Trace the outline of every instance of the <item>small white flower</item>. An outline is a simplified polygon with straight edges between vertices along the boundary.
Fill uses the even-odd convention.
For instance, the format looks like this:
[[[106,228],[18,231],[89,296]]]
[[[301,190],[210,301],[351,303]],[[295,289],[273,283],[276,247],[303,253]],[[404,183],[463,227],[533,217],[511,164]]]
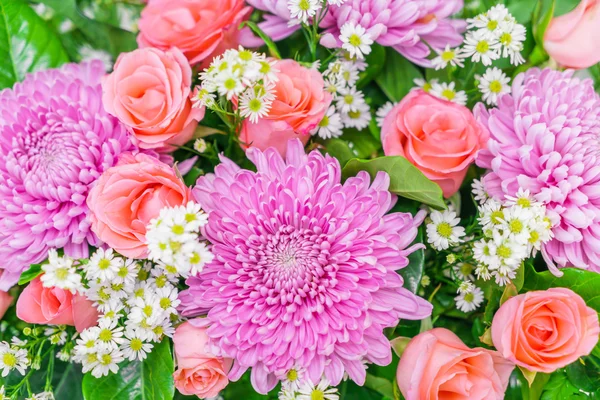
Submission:
[[[502,46],[502,57],[510,57],[511,64],[516,66],[524,63],[526,61],[521,54],[523,47],[523,43],[526,39],[526,28],[522,25],[513,20],[508,21],[503,21],[500,25],[500,32],[498,40]]]
[[[392,111],[396,104],[391,102],[388,102],[385,104],[377,110],[376,114],[376,118],[377,126],[381,128],[383,127],[383,123],[388,114]]]
[[[526,241],[529,237],[529,225],[534,219],[534,215],[531,208],[522,208],[517,206],[513,206],[504,209],[504,216],[499,227],[520,242]]]
[[[535,207],[539,205],[539,204],[532,195],[528,189],[526,190],[519,188],[519,189],[514,196],[509,195],[505,195],[505,200],[504,204],[508,207],[513,206],[517,206],[522,208],[526,208],[526,209]]]
[[[438,83],[432,84],[432,89],[431,87],[430,93],[438,98],[453,102],[460,105],[466,105],[468,100],[465,91],[457,91],[455,88],[455,82],[451,82],[449,83]]]
[[[436,70],[444,69],[449,65],[461,67],[464,67],[463,61],[464,59],[460,48],[451,48],[450,45],[446,45],[445,49],[438,52],[438,56],[432,60],[432,64]]]
[[[467,263],[462,262],[457,264],[452,267],[454,272],[459,279],[464,280],[474,280],[473,272],[474,270],[474,266],[468,263]]]
[[[482,94],[483,101],[490,105],[497,105],[499,98],[503,95],[511,92],[510,80],[502,70],[496,67],[486,69],[486,72],[481,76],[477,76],[479,83],[478,87]]]
[[[48,262],[41,267],[44,272],[40,279],[44,287],[56,287],[72,291],[70,292],[83,291],[84,289],[81,281],[81,277],[74,266],[74,260],[68,257],[59,257],[55,249],[49,249]]]
[[[457,291],[459,294],[463,294],[470,293],[475,289],[475,285],[472,282],[468,281],[463,281],[459,286]]]
[[[224,96],[230,101],[234,96],[238,96],[244,91],[245,87],[240,76],[236,73],[232,71],[226,70],[217,75],[216,80],[216,85],[219,95]]]
[[[101,347],[117,347],[124,342],[123,333],[124,329],[122,326],[118,326],[118,320],[116,319],[110,320],[106,319],[102,319],[99,321],[98,328],[99,328],[97,342],[103,346]]]
[[[476,179],[474,179],[472,183],[472,192],[474,196],[474,199],[476,202],[483,203],[489,198],[489,196],[486,191],[483,183],[482,180]]]
[[[91,373],[94,377],[99,378],[107,375],[111,372],[113,373],[117,373],[119,369],[118,364],[124,360],[121,350],[116,347],[109,347],[107,348],[103,348],[99,350],[96,356],[97,360],[94,367],[92,368]]]
[[[253,88],[246,91],[242,96],[240,102],[240,115],[245,118],[249,119],[251,123],[257,123],[260,118],[266,117],[269,113],[271,107],[272,101],[269,96],[266,96],[264,90],[257,90],[257,88]]]
[[[201,154],[205,152],[207,148],[207,144],[205,140],[203,138],[199,138],[194,141],[193,149],[194,148],[198,153],[202,153]]]
[[[358,90],[354,86],[349,88],[345,88],[340,90],[340,95],[337,101],[337,106],[338,110],[342,113],[347,113],[351,111],[356,111],[365,103],[364,98],[364,94]]]
[[[455,299],[456,305],[459,310],[465,313],[473,311],[480,307],[483,302],[484,298],[483,292],[480,288],[472,286],[474,287],[469,291],[460,293]]]
[[[98,279],[104,282],[113,280],[117,275],[121,266],[124,264],[124,260],[120,257],[114,254],[113,249],[110,248],[106,250],[99,248],[90,258],[88,264],[84,266],[88,280]]]
[[[299,391],[301,386],[304,381],[305,374],[305,370],[302,368],[292,368],[284,375],[280,377],[282,383],[282,387],[286,390],[291,392],[295,392]]]
[[[123,352],[123,356],[130,361],[138,360],[143,361],[147,357],[147,353],[151,352],[153,345],[150,343],[146,343],[135,330],[131,329],[127,329],[125,333],[126,338],[124,342],[121,347]]]
[[[310,19],[314,17],[321,7],[321,0],[288,0],[287,4],[290,12],[290,16],[292,20],[296,20],[306,24]]]
[[[16,347],[12,347],[6,342],[0,342],[0,369],[2,372],[1,376],[6,377],[11,371],[16,369],[21,375],[25,375],[25,371],[29,363],[27,356],[28,354],[27,350]]]
[[[467,32],[463,49],[463,55],[466,57],[471,57],[473,62],[479,62],[481,61],[484,66],[488,66],[492,64],[492,61],[498,59],[500,56],[500,43],[495,38],[491,38],[485,35],[478,32]]]
[[[437,79],[433,79],[429,81],[424,80],[426,79],[420,79],[418,78],[413,80],[414,84],[418,87],[422,89],[424,92],[429,93],[432,89],[434,85],[438,84],[438,80]]]
[[[351,110],[342,113],[342,121],[345,127],[351,127],[356,129],[361,130],[367,127],[371,121],[371,117],[370,108],[362,98],[356,102],[354,106],[355,110]]]
[[[428,244],[429,242],[435,250],[439,251],[447,249],[452,245],[461,242],[461,238],[465,235],[465,228],[458,225],[461,219],[456,217],[456,213],[452,211],[445,211],[441,212],[437,211],[432,211],[430,215],[432,222],[426,226]]]
[[[317,132],[318,136],[324,139],[335,138],[341,136],[343,127],[340,114],[336,113],[336,107],[332,105],[329,108],[327,112],[321,121],[318,126]]]
[[[516,270],[511,270],[507,271],[497,270],[498,271],[493,271],[492,274],[494,276],[496,284],[500,286],[504,286],[511,282],[516,276]]]
[[[329,382],[323,377],[316,387],[309,379],[302,383],[298,391],[297,400],[312,400],[316,399],[329,400],[338,400],[339,398],[337,387],[329,388]]]
[[[488,199],[484,204],[478,207],[479,212],[480,216],[478,219],[481,226],[484,231],[488,230],[500,225],[504,217],[504,209],[501,203],[494,199]]]
[[[371,52],[371,46],[373,41],[366,29],[360,25],[352,22],[347,22],[342,27],[340,31],[341,32],[340,39],[342,42],[342,48],[349,52],[349,53],[352,58],[363,59],[365,54],[366,55]]]

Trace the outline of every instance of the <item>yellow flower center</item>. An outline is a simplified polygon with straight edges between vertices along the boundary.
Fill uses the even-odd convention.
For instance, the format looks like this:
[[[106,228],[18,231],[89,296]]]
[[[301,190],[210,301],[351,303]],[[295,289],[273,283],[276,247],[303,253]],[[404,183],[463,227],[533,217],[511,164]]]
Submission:
[[[109,329],[105,329],[107,328],[100,330],[99,336],[98,336],[101,341],[106,342],[112,340],[113,336],[112,331]]]
[[[504,218],[504,214],[503,211],[499,210],[492,212],[491,217],[491,221],[493,224],[497,224],[501,222],[499,221]]]
[[[453,50],[449,50],[441,53],[441,59],[446,62],[452,61],[455,57],[455,53]]]
[[[172,304],[170,299],[165,297],[166,298],[161,298],[159,302],[160,307],[165,310],[171,306],[171,304]]]
[[[516,219],[509,222],[509,229],[512,233],[517,234],[521,233],[524,227],[522,222],[520,220]]]
[[[362,41],[359,35],[356,34],[352,34],[349,38],[349,42],[352,46],[357,47],[361,45],[362,43]]]
[[[259,99],[253,98],[253,100],[252,98],[248,104],[248,108],[250,109],[250,111],[257,113],[256,112],[260,111],[262,107],[262,103]]]
[[[439,235],[445,238],[450,238],[450,237],[452,233],[452,228],[450,224],[446,222],[441,222],[437,227],[437,231]]]
[[[105,270],[109,268],[110,266],[110,260],[104,258],[100,260],[98,264],[98,268],[101,270]]]
[[[489,88],[491,92],[496,93],[500,93],[502,90],[502,83],[497,80],[493,80],[495,81],[490,82]]]
[[[10,368],[14,368],[15,367],[17,363],[17,359],[15,355],[11,353],[5,353],[3,356],[3,362],[6,366]]]
[[[487,41],[483,40],[479,42],[478,43],[476,46],[476,51],[479,53],[487,53],[489,50],[489,44]]]
[[[441,94],[442,96],[448,100],[452,100],[455,98],[456,94],[453,90],[448,89],[444,89]]]
[[[507,258],[511,256],[512,252],[510,248],[504,245],[502,245],[497,248],[497,254],[501,257],[503,258]]]
[[[498,27],[498,21],[494,20],[490,20],[487,25],[488,30],[493,31]]]
[[[325,399],[323,391],[316,389],[311,392],[311,400],[323,400]]]
[[[140,339],[136,338],[135,338],[131,340],[130,345],[131,349],[137,352],[138,351],[139,351],[142,349],[143,343]]]
[[[298,374],[296,370],[295,369],[291,369],[287,374],[287,379],[292,382],[296,381],[298,378]]]
[[[329,124],[329,117],[326,115],[325,115],[319,124],[320,127],[327,127]]]

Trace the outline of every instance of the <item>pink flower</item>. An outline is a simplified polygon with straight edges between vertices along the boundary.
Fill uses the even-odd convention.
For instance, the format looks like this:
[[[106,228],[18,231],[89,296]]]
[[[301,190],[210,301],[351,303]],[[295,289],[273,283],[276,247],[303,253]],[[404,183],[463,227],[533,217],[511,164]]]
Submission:
[[[14,299],[9,293],[4,291],[0,291],[0,319],[2,318],[12,303]]]
[[[597,312],[586,305],[584,300],[572,290],[564,288],[552,288],[547,290],[530,292],[513,297],[504,303],[494,316],[491,329],[493,343],[503,357],[531,371],[551,373],[574,362],[580,357],[590,354],[598,341],[600,330]]]
[[[252,368],[251,381],[257,392],[266,393],[276,385],[279,377],[296,367],[306,369],[307,377],[316,385],[323,375],[334,385],[339,384],[345,373],[361,386],[366,378],[365,362],[386,365],[391,362],[391,347],[383,332],[384,328],[396,326],[400,318],[421,319],[431,314],[432,305],[403,288],[403,279],[396,271],[408,265],[408,255],[421,246],[410,246],[424,217],[421,212],[416,218],[406,213],[388,213],[397,200],[388,190],[389,176],[381,172],[372,183],[366,171],[341,183],[341,168],[337,160],[314,150],[307,156],[299,139],[289,140],[286,160],[274,149],[249,148],[246,155],[256,166],[257,172],[242,169],[224,156],[214,173],[200,177],[194,190],[194,197],[210,215],[203,234],[213,245],[211,249],[216,258],[200,274],[187,280],[189,289],[181,293],[181,310],[184,316],[208,315],[199,321],[206,325],[210,348],[214,354],[235,359],[229,378],[237,381],[248,368]]]
[[[488,350],[481,348],[470,349],[451,331],[441,328],[437,328],[422,333],[413,338],[409,343],[401,357],[397,371],[397,381],[400,389],[406,400],[468,399],[502,400],[504,396],[514,364],[503,359],[498,352]]]
[[[571,68],[584,69],[592,66],[600,61],[600,8],[600,0],[582,0],[574,10],[567,14],[554,18],[546,30],[544,38],[544,48],[553,59],[562,65]]]
[[[143,154],[134,155],[130,154],[123,154],[120,158],[118,164],[104,172],[90,193],[87,199],[87,204],[91,211],[91,217],[92,229],[100,239],[118,252],[127,257],[134,258],[144,258],[148,252],[145,242],[146,227],[152,219],[157,217],[162,208],[186,204],[191,197],[190,191],[171,167],[161,162],[157,159]]]
[[[51,288],[43,287],[40,277],[38,277],[30,282],[20,295],[17,301],[16,308],[17,317],[26,322],[34,324],[53,325],[66,325],[75,326],[79,333],[92,326],[96,325],[99,314],[91,302],[81,295],[77,294],[73,295],[70,291],[55,287]]]
[[[101,78],[104,74],[104,66],[99,60],[80,64],[67,64],[60,68],[38,72],[27,76],[23,82],[0,92],[0,196],[0,290],[7,290],[18,281],[21,272],[31,264],[40,262],[45,259],[50,248],[63,248],[67,255],[77,258],[88,257],[88,246],[97,246],[100,242],[90,229],[89,212],[85,202],[89,189],[104,171],[114,165],[119,154],[126,151],[137,151],[125,126],[105,111],[102,105]]]
[[[500,99],[498,107],[488,110],[481,104],[476,107],[475,115],[489,130],[491,135],[487,150],[480,152],[477,158],[477,165],[492,170],[484,178],[485,189],[493,196],[500,200],[506,195],[513,195],[521,188],[529,191],[539,201],[546,205],[547,213],[553,224],[554,238],[542,248],[542,254],[553,272],[559,274],[554,263],[562,267],[568,265],[600,271],[600,166],[598,138],[600,134],[600,97],[595,93],[592,81],[572,78],[572,72],[532,69],[513,80],[512,95],[505,95]]]
[[[166,50],[176,47],[180,49],[192,65],[196,64],[220,54],[228,48],[237,47],[238,26],[250,13],[252,9],[244,5],[244,0],[153,0],[142,10],[139,26],[140,31],[137,40],[140,47],[155,47],[162,50]],[[226,49],[222,46],[224,42],[230,45]]]
[[[326,30],[321,43],[328,47],[341,47],[342,43],[339,38],[343,25],[350,22],[363,26],[373,40],[383,46],[392,47],[406,58],[417,64],[427,67],[431,67],[431,61],[427,59],[430,53],[430,47],[436,50],[443,50],[447,44],[453,47],[461,44],[463,40],[461,33],[466,27],[465,21],[448,18],[463,8],[463,0],[347,0],[342,6],[331,6],[328,13],[320,26]]]
[[[477,122],[468,108],[457,104],[436,98],[420,90],[410,92],[398,105],[393,108],[384,120],[381,137],[385,154],[389,156],[398,155],[405,157],[430,179],[440,185],[446,198],[458,191],[477,152],[485,147],[490,134],[481,124]]]
[[[275,98],[268,116],[259,119],[258,123],[252,123],[248,118],[244,121],[240,137],[244,143],[262,150],[272,147],[276,148],[284,156],[288,140],[299,135],[303,143],[307,142],[312,132],[316,129],[326,113],[332,101],[332,95],[324,90],[324,81],[322,75],[316,70],[307,68],[292,60],[281,60],[276,63],[278,81],[275,87]]]
[[[195,395],[203,399],[217,396],[219,392],[227,386],[228,382],[227,373],[231,367],[232,360],[215,356],[204,350],[209,339],[206,333],[206,329],[196,327],[189,321],[180,325],[176,330],[173,336],[174,348],[177,364],[177,370],[173,373],[175,385],[179,392],[185,395]]]
[[[258,10],[265,11],[263,18],[265,20],[257,24],[273,41],[279,41],[286,38],[301,28],[301,24],[290,24],[291,14],[288,5],[288,0],[245,0],[248,4]],[[249,28],[244,28],[240,36],[240,44],[246,47],[258,47],[264,44],[263,40],[253,34]]]
[[[191,93],[192,71],[184,55],[176,47],[164,52],[154,48],[147,48],[121,54],[115,63],[113,72],[103,79],[103,103],[106,110],[132,129],[134,135],[142,148],[174,151],[176,147],[167,145],[182,145],[191,139],[197,124],[204,116],[204,109],[192,108]]]

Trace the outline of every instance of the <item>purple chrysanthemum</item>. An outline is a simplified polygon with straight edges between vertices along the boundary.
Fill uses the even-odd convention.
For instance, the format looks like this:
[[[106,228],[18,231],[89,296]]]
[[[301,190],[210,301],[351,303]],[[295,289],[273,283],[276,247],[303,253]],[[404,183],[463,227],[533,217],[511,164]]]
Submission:
[[[331,47],[341,47],[342,43],[339,38],[341,29],[345,24],[350,22],[361,25],[366,29],[372,40],[386,47],[392,47],[406,58],[422,66],[431,67],[431,62],[427,58],[430,53],[430,47],[439,51],[443,50],[446,45],[457,46],[463,42],[462,33],[466,26],[465,21],[449,18],[463,8],[463,0],[347,0],[342,6],[331,6],[328,13],[320,26],[325,29],[325,35],[322,40],[322,44]]]
[[[40,262],[47,256],[48,248],[64,248],[67,254],[77,257],[87,256],[88,244],[96,245],[99,241],[91,231],[85,202],[89,188],[104,170],[112,166],[121,152],[135,150],[125,127],[103,110],[100,80],[104,73],[104,66],[99,60],[87,63],[66,65],[59,69],[48,70],[29,75],[12,89],[4,89],[0,95],[0,267],[3,271],[0,280],[0,290],[6,290],[17,281],[20,273],[32,263]]]
[[[543,247],[542,254],[554,272],[559,274],[553,262],[562,267],[571,265],[580,268],[588,268],[600,273],[600,97],[595,93],[592,81],[573,78],[572,72],[532,69],[514,79],[511,95],[505,95],[500,99],[498,107],[487,111],[483,105],[476,107],[476,116],[489,128],[491,135],[487,149],[478,155],[477,164],[492,171],[484,177],[485,189],[497,199],[504,199],[504,195],[515,195],[519,188],[528,189],[538,200],[546,205],[548,215],[554,224],[553,230],[554,238]]]
[[[340,184],[341,170],[337,160],[314,151],[307,156],[300,141],[296,139],[289,142],[285,161],[273,147],[263,152],[255,148],[248,149],[247,156],[257,166],[257,172],[241,169],[225,157],[214,173],[200,178],[194,191],[196,199],[209,214],[209,221],[203,233],[211,242],[215,259],[199,276],[188,279],[189,289],[181,295],[184,316],[208,315],[197,323],[210,326],[207,331],[213,352],[235,360],[229,377],[236,381],[250,367],[253,387],[262,394],[276,386],[277,378],[294,368],[305,369],[308,377],[316,384],[323,375],[335,386],[340,382],[346,372],[357,383],[364,384],[366,362],[385,366],[391,362],[390,344],[383,333],[383,328],[396,326],[400,318],[421,319],[430,314],[432,305],[403,288],[403,278],[395,271],[408,265],[407,256],[419,246],[409,247],[423,218],[421,213],[415,218],[405,213],[386,214],[396,202],[396,197],[388,191],[389,176],[380,172],[371,184],[369,174],[362,172]]]

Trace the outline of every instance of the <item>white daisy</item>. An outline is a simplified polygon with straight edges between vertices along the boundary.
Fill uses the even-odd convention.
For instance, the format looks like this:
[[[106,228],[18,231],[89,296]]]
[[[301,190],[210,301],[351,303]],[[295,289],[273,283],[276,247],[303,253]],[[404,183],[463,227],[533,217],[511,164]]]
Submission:
[[[425,92],[428,93],[432,90],[433,86],[434,85],[438,84],[438,80],[437,79],[433,79],[429,81],[422,79],[417,78],[413,80],[414,84],[420,88]]]
[[[474,199],[476,202],[483,203],[488,200],[489,196],[486,191],[483,183],[482,180],[476,179],[474,179],[472,183],[472,192],[474,196]]]
[[[115,254],[111,248],[105,250],[100,247],[90,258],[88,264],[84,266],[88,280],[98,279],[102,281],[112,281],[117,275],[121,266],[124,264],[124,260]]]
[[[329,388],[329,382],[323,377],[316,387],[310,380],[307,380],[300,386],[297,397],[297,400],[313,400],[317,399],[324,400],[338,400],[339,398],[337,387]]]
[[[123,334],[124,329],[122,326],[118,326],[118,319],[111,320],[105,319],[100,319],[98,326],[99,329],[97,342],[104,347],[117,347],[124,342]]]
[[[299,391],[301,386],[304,381],[305,374],[305,370],[302,368],[292,368],[284,375],[280,377],[282,384],[282,388],[292,392],[296,392]]]
[[[0,369],[2,372],[1,376],[6,377],[11,371],[16,369],[21,375],[25,375],[25,371],[29,363],[28,354],[27,350],[15,346],[11,347],[7,342],[0,342]]]
[[[347,113],[351,111],[357,111],[359,107],[365,104],[364,98],[364,94],[355,87],[351,87],[347,88],[340,89],[340,95],[337,101],[337,106],[338,110],[342,113]]]
[[[321,0],[288,0],[287,5],[290,12],[290,16],[292,20],[298,21],[306,24],[310,19],[314,17],[321,7]]]
[[[113,373],[117,373],[119,369],[118,364],[124,360],[123,354],[119,348],[115,347],[110,347],[106,348],[103,348],[99,350],[96,356],[97,359],[94,367],[92,368],[91,373],[94,377],[99,378],[107,375],[111,372]]]
[[[461,294],[471,293],[475,288],[475,286],[472,282],[468,281],[462,281],[457,290],[458,293]]]
[[[460,293],[455,299],[457,309],[465,313],[473,311],[480,307],[484,299],[484,295],[482,290],[477,287],[473,287],[471,291],[467,292]]]
[[[365,55],[369,54],[371,51],[371,46],[373,41],[366,29],[360,25],[352,22],[347,22],[342,27],[340,31],[341,32],[340,39],[342,42],[342,48],[348,51],[352,58],[363,59]]]
[[[74,292],[84,290],[81,280],[81,277],[74,266],[74,260],[68,257],[59,257],[55,249],[49,249],[48,262],[41,267],[44,272],[40,279],[44,287],[57,287]]]
[[[382,128],[383,127],[383,123],[385,119],[387,116],[395,106],[397,104],[390,102],[388,102],[385,104],[377,110],[376,115],[376,120],[378,127]]]
[[[347,112],[342,113],[342,121],[345,127],[352,127],[361,130],[367,127],[371,121],[371,117],[370,108],[362,98],[354,104],[355,109]]]
[[[449,65],[453,66],[464,67],[463,58],[460,48],[451,48],[450,45],[446,45],[445,49],[441,51],[438,51],[438,56],[432,60],[432,64],[436,70],[444,69]]]
[[[340,114],[336,113],[336,107],[332,105],[329,108],[327,112],[321,121],[318,126],[317,132],[318,136],[324,139],[335,138],[341,136],[343,127]]]
[[[481,76],[477,76],[479,83],[478,87],[482,94],[483,101],[490,105],[497,105],[499,98],[503,95],[511,92],[510,79],[502,70],[496,67],[486,69],[486,72]]]
[[[458,225],[461,219],[456,217],[456,213],[452,211],[445,211],[441,212],[437,211],[432,211],[430,215],[431,223],[427,224],[426,230],[428,243],[430,243],[434,249],[439,250],[437,251],[448,249],[451,245],[456,244],[462,241],[461,239],[465,234],[465,228]]]
[[[269,101],[265,96],[260,94],[255,89],[245,91],[240,101],[240,115],[245,118],[249,118],[250,122],[256,124],[260,118],[266,117],[269,113],[271,107],[272,101]]]
[[[478,207],[479,212],[480,216],[478,220],[484,231],[488,230],[500,225],[504,217],[504,209],[501,203],[494,199],[488,199],[485,203]]]
[[[125,333],[126,338],[124,342],[121,347],[123,352],[123,356],[130,361],[138,360],[142,361],[146,358],[148,353],[153,349],[153,344],[145,342],[135,330],[129,329]]]
[[[521,54],[523,47],[523,43],[526,39],[526,28],[522,25],[515,22],[517,21],[505,21],[500,24],[500,30],[499,41],[502,46],[502,57],[510,57],[511,64],[516,65],[524,64],[525,60]]]
[[[194,142],[193,147],[197,152],[202,154],[203,153],[205,152],[207,148],[207,144],[205,140],[202,138],[197,138]]]
[[[468,100],[465,91],[457,91],[455,88],[455,82],[451,82],[449,83],[442,83],[440,84],[436,83],[432,84],[432,89],[431,87],[430,93],[438,98],[453,102],[460,105],[466,105]]]
[[[479,62],[481,61],[484,66],[488,66],[492,64],[492,61],[498,59],[500,56],[500,43],[494,38],[490,38],[478,31],[476,32],[467,32],[463,49],[463,56],[471,58],[473,62]]]
[[[506,232],[519,242],[525,242],[529,237],[529,224],[534,220],[534,215],[530,208],[524,208],[513,206],[504,209],[504,215],[499,226],[502,230]]]
[[[473,273],[474,269],[475,269],[473,265],[469,264],[470,263],[460,262],[462,263],[458,263],[452,267],[454,272],[459,279],[464,280],[474,280],[474,276]]]

